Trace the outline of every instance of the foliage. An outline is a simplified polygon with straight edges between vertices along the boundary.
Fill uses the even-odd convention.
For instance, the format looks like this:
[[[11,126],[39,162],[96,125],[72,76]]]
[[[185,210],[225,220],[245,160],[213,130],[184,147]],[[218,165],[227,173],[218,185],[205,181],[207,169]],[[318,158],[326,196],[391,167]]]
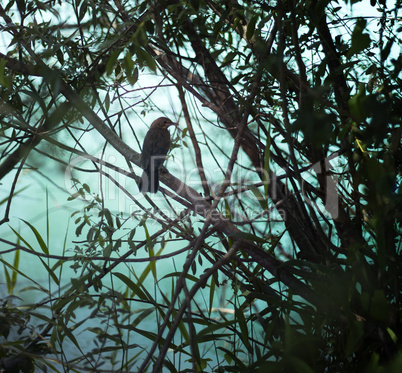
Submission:
[[[401,371],[401,329],[402,119],[400,32],[400,1],[369,1],[374,17],[349,17],[344,14],[354,4],[367,6],[367,1],[249,1],[175,0],[153,1],[37,1],[19,0],[0,5],[0,26],[7,46],[0,55],[1,159],[0,174],[8,193],[3,198],[1,253],[3,292],[0,314],[0,369],[8,372],[59,371],[283,372]],[[168,161],[160,176],[164,188],[157,195],[145,196],[138,193],[140,151],[146,125],[163,114],[179,122],[183,132],[175,133]],[[33,187],[16,188],[31,175],[49,185],[39,198],[45,201],[44,227],[12,207]],[[63,239],[52,217],[50,189],[63,183],[71,185],[65,200],[63,222],[69,221]],[[41,268],[41,280],[20,268]]]

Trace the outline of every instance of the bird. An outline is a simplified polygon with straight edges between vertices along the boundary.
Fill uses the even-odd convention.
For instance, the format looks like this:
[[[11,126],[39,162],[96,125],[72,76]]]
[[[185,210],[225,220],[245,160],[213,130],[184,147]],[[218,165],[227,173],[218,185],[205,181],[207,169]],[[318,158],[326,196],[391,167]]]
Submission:
[[[159,171],[165,160],[171,144],[170,135],[168,129],[171,125],[178,126],[178,124],[165,117],[160,117],[152,123],[144,139],[142,150],[141,162],[141,166],[144,170],[139,184],[139,190],[143,193],[157,193],[159,186]]]

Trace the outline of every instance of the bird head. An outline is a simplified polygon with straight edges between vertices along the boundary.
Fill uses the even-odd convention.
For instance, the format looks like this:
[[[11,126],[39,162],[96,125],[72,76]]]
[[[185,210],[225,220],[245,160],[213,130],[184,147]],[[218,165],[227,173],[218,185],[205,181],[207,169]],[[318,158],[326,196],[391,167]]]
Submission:
[[[165,117],[161,117],[157,119],[152,123],[150,128],[158,128],[167,129],[170,125],[178,126],[178,123],[173,122],[169,119]]]

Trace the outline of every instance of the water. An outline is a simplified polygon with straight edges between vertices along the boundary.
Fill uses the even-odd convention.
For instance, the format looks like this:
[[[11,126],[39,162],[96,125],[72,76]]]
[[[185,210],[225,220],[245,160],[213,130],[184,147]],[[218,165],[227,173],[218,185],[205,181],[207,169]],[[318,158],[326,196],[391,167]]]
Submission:
[[[86,235],[77,237],[75,219],[82,214],[82,209],[87,204],[80,200],[67,201],[70,194],[65,189],[65,175],[61,172],[52,172],[50,165],[44,165],[42,169],[49,177],[40,177],[33,171],[21,173],[16,190],[27,189],[13,198],[10,213],[10,222],[0,226],[0,237],[12,242],[17,242],[17,235],[10,229],[13,228],[27,243],[20,240],[19,244],[26,247],[30,244],[35,252],[43,253],[43,249],[35,233],[24,221],[28,222],[34,226],[48,248],[50,255],[61,256],[73,256],[75,244],[81,247]],[[61,345],[56,344],[58,351],[62,352],[66,361],[79,357],[95,348],[99,341],[95,341],[96,332],[116,333],[114,318],[128,326],[145,310],[154,307],[146,302],[127,300],[128,310],[124,310],[123,303],[112,304],[111,300],[96,306],[103,296],[110,299],[110,292],[115,290],[123,293],[128,300],[133,298],[132,291],[127,290],[127,286],[114,275],[109,274],[102,279],[103,287],[97,291],[91,290],[88,296],[93,303],[85,307],[77,307],[66,325],[70,327],[85,320],[73,333],[82,351],[66,336]],[[60,282],[60,288],[46,269],[44,263],[52,268],[58,259],[40,258],[27,252],[21,252],[18,268],[20,272],[13,294],[20,298],[12,300],[15,306],[23,307],[28,304],[43,304],[45,307],[37,307],[33,312],[39,312],[51,319],[52,313],[48,307],[71,285],[71,279],[80,279],[85,272],[82,267],[75,270],[70,268],[74,261],[64,262],[62,266],[54,269],[54,274]],[[143,281],[144,287],[149,293],[150,298],[167,307],[165,298],[170,299],[178,276],[163,278],[173,272],[181,273],[187,252],[180,255],[158,261],[155,265],[155,273],[151,270]],[[108,184],[104,184],[105,207],[116,213],[127,210],[135,211],[129,200],[121,195]],[[137,284],[133,272],[139,279],[149,265],[149,262],[122,263],[111,272],[130,277]],[[138,328],[148,332],[157,333],[162,316],[153,312],[138,324]],[[127,331],[122,329],[122,340],[129,344],[140,345],[146,352],[153,342],[139,334],[129,338]],[[203,294],[199,293],[194,300],[205,310],[209,307],[208,287]],[[161,254],[168,254],[182,248],[185,243],[178,241],[169,242]],[[131,218],[126,221],[120,230],[125,234],[138,224],[137,219]],[[43,320],[31,318],[30,324],[39,334],[46,324]],[[0,191],[3,198],[8,194],[13,175],[9,175],[3,184]],[[0,276],[1,284],[1,295],[3,299],[8,296],[4,271]],[[140,241],[145,239],[145,231],[143,227],[137,227],[133,240]],[[75,304],[70,302],[58,317],[61,323],[66,322],[64,318]],[[135,255],[128,258],[146,258],[150,255],[142,246]],[[3,260],[11,264],[14,262],[15,252],[1,255]],[[147,226],[150,235],[159,230],[161,225],[153,225],[150,220]],[[197,264],[197,277],[210,265],[205,259],[203,265]],[[98,179],[86,180],[94,193],[97,189]],[[125,241],[115,257],[124,254],[130,249]],[[180,361],[179,355],[173,357],[173,351],[168,354],[186,367],[188,356],[182,356],[184,360]],[[41,285],[52,294],[53,301],[49,303],[49,296],[43,291],[39,291]],[[101,369],[110,369],[113,365],[107,360]],[[86,214],[92,214],[95,222],[97,218],[96,209]],[[137,188],[132,182],[128,182],[131,192]],[[213,307],[220,307],[218,295]],[[2,244],[0,250],[10,249],[8,245]],[[99,313],[92,315],[95,308],[99,306]],[[158,243],[155,247],[155,256],[160,247]],[[207,351],[207,355],[215,356],[215,352]],[[189,289],[194,282],[188,281]],[[56,369],[64,370],[55,363]],[[105,341],[112,347],[116,344]],[[81,211],[72,217],[74,211]],[[180,338],[174,341],[180,345]],[[116,360],[122,356],[118,352]],[[83,301],[78,297],[75,302]],[[10,338],[19,336],[12,334]],[[132,353],[139,349],[131,349]],[[8,267],[8,274],[12,273]],[[125,213],[121,220],[124,221]]]

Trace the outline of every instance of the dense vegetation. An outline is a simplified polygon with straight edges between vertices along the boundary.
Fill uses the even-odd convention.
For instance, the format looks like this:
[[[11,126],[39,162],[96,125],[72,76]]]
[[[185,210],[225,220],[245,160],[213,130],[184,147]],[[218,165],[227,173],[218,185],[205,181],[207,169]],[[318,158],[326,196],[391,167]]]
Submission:
[[[18,1],[0,2],[0,26],[3,44],[0,55],[0,112],[1,238],[0,371],[119,372],[171,371],[238,372],[399,372],[402,368],[401,282],[402,166],[401,1],[194,0],[130,1],[114,0]],[[148,125],[162,115],[179,122],[182,131],[172,131],[173,145],[161,176],[161,192],[152,196],[138,193],[141,145]],[[19,201],[32,197],[32,187],[23,180],[34,180],[45,187],[34,196],[44,202],[40,221],[28,218]],[[62,223],[53,222],[52,189],[63,189]],[[42,282],[24,269],[41,267]],[[363,8],[375,15],[368,17],[354,16]]]

